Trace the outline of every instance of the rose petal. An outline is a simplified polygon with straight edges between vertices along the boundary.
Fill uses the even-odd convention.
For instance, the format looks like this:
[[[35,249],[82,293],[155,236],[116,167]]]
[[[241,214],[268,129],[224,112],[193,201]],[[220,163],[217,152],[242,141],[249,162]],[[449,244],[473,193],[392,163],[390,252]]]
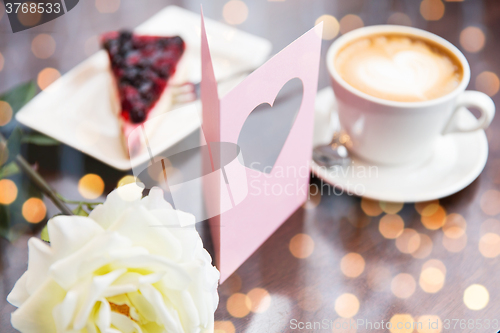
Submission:
[[[51,248],[46,243],[39,239],[33,237],[29,239],[28,244],[29,255],[26,285],[27,290],[29,294],[33,294],[46,280],[48,270],[53,261],[53,254]]]
[[[139,207],[129,210],[117,221],[109,227],[109,231],[115,231],[132,240],[134,245],[146,248],[150,253],[164,256],[174,261],[178,261],[182,255],[182,247],[178,239],[176,239],[168,229],[160,224],[161,223],[143,207]]]
[[[152,304],[147,301],[147,300],[141,293],[137,292],[134,292],[127,295],[130,301],[132,306],[136,308],[137,312],[147,320],[151,322],[156,322],[157,320],[156,313]]]
[[[13,305],[14,306],[19,307],[27,300],[30,295],[27,290],[26,285],[27,280],[28,272],[25,272],[15,284],[13,289],[9,294],[7,297],[7,301]]]
[[[102,294],[103,297],[113,297],[113,296],[125,294],[139,290],[138,289],[138,287],[132,284],[120,284],[122,285],[117,285],[109,286]]]
[[[50,269],[50,274],[60,285],[69,290],[78,280],[82,276],[87,276],[100,267],[105,265],[114,259],[108,254],[113,251],[117,252],[124,251],[130,248],[131,244],[130,240],[114,232],[107,232],[97,236],[79,250],[71,255],[53,264]]]
[[[189,274],[178,264],[163,257],[152,255],[139,255],[135,256],[125,257],[115,261],[115,264],[121,267],[138,268],[143,268],[158,272],[166,272],[163,280],[167,280],[168,284],[171,289],[182,290],[188,287],[192,280]]]
[[[98,299],[100,299],[102,294],[117,278],[125,273],[127,269],[120,269],[101,276],[97,276],[93,278],[91,285],[87,293],[85,300],[76,315],[75,320],[73,324],[73,329],[80,330],[84,328],[88,318],[94,306]]]
[[[96,206],[89,216],[89,217],[98,223],[104,228],[106,229],[118,219],[123,214],[125,210],[139,203],[142,196],[143,189],[136,184],[132,183],[123,186],[113,191],[108,195],[104,204]]]
[[[52,312],[56,327],[58,332],[67,332],[70,325],[73,319],[78,302],[79,298],[78,292],[74,290],[70,290],[66,295],[63,302],[54,307]]]
[[[164,193],[162,189],[158,187],[154,186],[150,191],[148,196],[144,197],[141,201],[142,204],[149,210],[158,210],[156,209],[164,210],[162,209],[169,210],[173,210],[172,205],[164,199]]]
[[[52,249],[58,256],[58,257],[67,256],[75,252],[99,234],[104,232],[104,229],[93,220],[87,217],[79,216],[57,216],[48,221],[48,229],[50,240],[50,245]]]
[[[12,326],[21,332],[26,333],[39,333],[56,332],[56,328],[52,313],[52,309],[64,299],[66,291],[62,288],[52,279],[47,279],[37,290],[37,291],[33,294],[12,314],[11,319]]]
[[[160,292],[153,287],[149,285],[143,285],[140,289],[140,291],[144,296],[148,302],[152,305],[155,311],[157,317],[160,322],[164,325],[167,332],[182,332],[182,327],[179,320],[177,313],[174,309],[168,309],[164,300]]]
[[[97,318],[96,323],[98,327],[101,332],[105,332],[110,328],[111,324],[111,310],[108,301],[102,298],[101,300],[100,298],[100,306],[97,314]]]
[[[137,332],[142,333],[142,331],[139,326],[135,325],[133,324],[135,324],[131,319],[124,315],[115,312],[111,312],[111,324],[117,328],[121,333],[132,333]]]
[[[178,307],[179,311],[183,311],[184,315],[180,317],[183,319],[183,325],[185,328],[189,328],[188,332],[193,328],[200,326],[200,314],[194,301],[191,295],[188,291],[182,291],[180,297],[181,295],[181,306]]]

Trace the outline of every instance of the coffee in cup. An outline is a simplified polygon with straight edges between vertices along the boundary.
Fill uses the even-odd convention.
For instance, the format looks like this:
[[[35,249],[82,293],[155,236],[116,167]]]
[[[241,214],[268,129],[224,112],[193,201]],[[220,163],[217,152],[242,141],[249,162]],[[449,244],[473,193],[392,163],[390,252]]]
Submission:
[[[371,96],[392,101],[407,102],[416,102],[434,99],[445,95],[456,89],[462,80],[463,70],[459,60],[445,48],[436,43],[410,35],[389,33],[391,34],[376,34],[355,40],[347,44],[338,52],[334,61],[336,70],[344,81],[356,89]]]
[[[350,138],[350,152],[360,158],[378,164],[408,164],[413,165],[424,163],[432,156],[438,139],[445,135],[464,133],[484,129],[491,123],[495,113],[495,106],[491,98],[483,93],[475,91],[465,91],[470,79],[470,68],[464,55],[448,41],[427,31],[409,27],[386,25],[365,27],[348,32],[336,40],[329,48],[326,59],[326,64],[329,72],[336,101],[339,120],[342,129]],[[464,107],[474,107],[482,114],[475,124],[464,125],[461,121],[461,114]]]

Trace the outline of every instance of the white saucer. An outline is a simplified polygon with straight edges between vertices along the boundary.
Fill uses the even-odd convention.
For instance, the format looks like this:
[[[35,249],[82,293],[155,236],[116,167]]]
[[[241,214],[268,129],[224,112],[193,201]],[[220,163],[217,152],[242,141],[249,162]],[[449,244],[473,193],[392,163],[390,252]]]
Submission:
[[[56,139],[117,169],[127,170],[150,160],[147,149],[130,160],[123,146],[115,102],[111,96],[116,93],[112,90],[113,80],[109,70],[109,62],[106,52],[101,50],[87,59],[67,73],[38,95],[16,114],[16,119],[21,123]],[[252,35],[216,21],[205,19],[216,78],[221,79],[261,65],[269,56],[272,46],[268,40]],[[175,6],[168,6],[134,30],[139,33],[157,35],[180,35],[186,43],[186,51],[176,71],[185,74],[185,80],[192,82],[199,82],[201,78],[200,37],[200,15]],[[150,145],[155,150],[161,152],[171,147],[196,130],[201,122],[201,105],[198,101],[181,106],[175,114],[170,114],[168,122],[163,122],[150,138]],[[236,83],[232,81],[219,84],[219,93],[227,92]]]
[[[377,200],[396,202],[415,202],[433,200],[448,196],[462,190],[475,180],[482,171],[486,163],[488,155],[488,143],[484,130],[470,133],[449,134],[439,138],[433,156],[428,160],[417,165],[409,165],[401,167],[392,167],[372,164],[354,157],[351,166],[326,169],[312,162],[312,171],[320,178],[336,187],[336,193],[343,191],[349,193]],[[335,104],[335,99],[331,88],[325,88],[319,92],[316,99],[315,128],[314,146],[329,143],[333,133],[336,129],[328,125],[329,112]],[[476,118],[464,107],[460,112],[460,120],[462,124],[473,123]],[[335,107],[333,107],[333,117],[335,117]],[[339,124],[337,120],[333,122]]]

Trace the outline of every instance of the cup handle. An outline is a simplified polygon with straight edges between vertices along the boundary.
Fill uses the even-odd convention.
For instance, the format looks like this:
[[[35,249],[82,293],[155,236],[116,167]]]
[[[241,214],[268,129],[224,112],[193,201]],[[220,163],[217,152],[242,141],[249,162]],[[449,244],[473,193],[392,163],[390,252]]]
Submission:
[[[481,129],[485,129],[489,126],[495,115],[495,105],[492,99],[487,95],[481,92],[475,91],[464,91],[458,98],[452,115],[442,134],[472,132]],[[480,110],[481,115],[474,126],[467,127],[462,126],[459,121],[459,110],[463,107],[474,107]]]

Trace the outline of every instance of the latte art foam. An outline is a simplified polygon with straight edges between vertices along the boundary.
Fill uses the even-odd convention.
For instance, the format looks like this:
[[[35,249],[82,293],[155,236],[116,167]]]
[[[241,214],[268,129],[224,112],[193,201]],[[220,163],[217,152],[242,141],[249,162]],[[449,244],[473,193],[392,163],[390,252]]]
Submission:
[[[412,102],[431,100],[446,95],[457,87],[462,79],[462,68],[460,64],[449,51],[430,44],[423,40],[403,35],[396,35],[392,36],[374,36],[362,39],[349,44],[340,51],[335,60],[335,69],[347,83],[358,90],[372,96],[388,100]]]

